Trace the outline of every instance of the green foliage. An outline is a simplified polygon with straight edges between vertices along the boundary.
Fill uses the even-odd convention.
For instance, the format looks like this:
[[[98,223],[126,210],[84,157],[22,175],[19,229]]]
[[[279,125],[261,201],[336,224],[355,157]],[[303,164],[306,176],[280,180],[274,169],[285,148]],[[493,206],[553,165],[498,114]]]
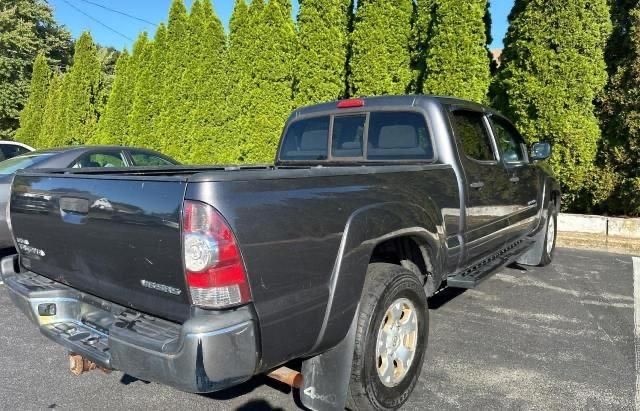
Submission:
[[[27,100],[29,92],[29,84],[33,70],[32,66],[37,54],[43,54],[47,59],[50,66],[57,66],[61,69],[66,68],[71,54],[72,47],[71,36],[64,28],[55,23],[51,7],[43,0],[2,0],[0,4],[0,139],[12,139],[19,124],[19,114]]]
[[[65,77],[63,100],[62,127],[56,141],[56,145],[63,145],[84,144],[94,135],[98,118],[98,107],[97,103],[100,92],[101,66],[98,58],[97,49],[89,33],[85,32],[78,38],[74,55],[74,63]]]
[[[196,61],[192,52],[194,47],[194,36],[189,23],[189,18],[183,0],[174,0],[171,6],[167,28],[167,35],[164,53],[165,64],[162,70],[163,76],[160,83],[155,84],[159,92],[160,109],[153,128],[154,140],[151,146],[180,161],[188,160],[189,154],[189,142],[185,132],[187,128],[187,119],[193,103],[192,96],[194,85],[185,80],[186,73],[192,68]],[[194,5],[194,9],[201,9],[201,4],[198,0]]]
[[[298,46],[297,59],[295,67],[296,77],[296,93],[295,100],[297,107],[337,99],[345,95],[345,82],[346,72],[348,27],[351,16],[351,0],[307,0],[301,2],[298,17]]]
[[[590,177],[600,136],[599,124],[594,114],[593,101],[603,88],[607,77],[604,56],[604,48],[611,29],[611,24],[607,0],[550,0],[545,2],[522,0],[517,0],[509,18],[510,26],[506,39],[502,62],[494,87],[495,105],[511,117],[529,141],[547,140],[553,143],[554,149],[550,164],[566,190],[569,205],[575,199],[574,195],[582,188]]]
[[[37,147],[39,137],[42,125],[50,79],[51,77],[51,72],[44,54],[39,54],[36,59],[33,65],[33,71],[29,97],[23,111],[20,116],[20,128],[16,133],[16,140],[32,146]]]
[[[349,82],[352,95],[369,95],[402,94],[409,91],[414,78],[411,66],[413,48],[412,43],[413,35],[411,23],[413,18],[413,0],[358,0],[353,30],[350,38],[352,50],[352,55],[350,61],[350,77]]]
[[[154,133],[154,125],[159,115],[162,105],[161,98],[164,82],[164,72],[166,57],[166,46],[167,30],[165,24],[160,24],[156,32],[154,41],[148,44],[142,49],[137,69],[138,74],[135,83],[132,107],[129,117],[130,130],[127,142],[128,145],[159,149],[158,139]]]
[[[625,35],[621,36],[617,55],[619,64],[613,74],[605,92],[602,107],[603,128],[605,139],[604,150],[604,169],[611,180],[608,196],[602,195],[596,196],[603,191],[594,191],[596,203],[606,201],[608,212],[640,216],[640,5],[636,5],[631,11],[627,10]],[[619,52],[625,50],[624,54]]]
[[[228,104],[230,119],[224,139],[227,147],[222,148],[227,154],[220,157],[229,162],[248,162],[252,163],[272,161],[283,125],[292,107],[292,94],[296,41],[295,29],[289,13],[290,4],[288,0],[270,1],[266,6],[262,0],[253,0],[249,9],[243,0],[238,0],[230,24],[231,33],[228,59],[230,78],[228,85]]]
[[[58,73],[54,73],[50,82],[46,99],[40,132],[35,144],[36,149],[55,147],[58,141],[56,131],[61,123],[63,109],[62,105],[63,89],[64,80],[62,75]]]
[[[425,69],[423,88],[424,93],[440,95],[448,95],[479,102],[486,102],[491,77],[490,68],[490,60],[487,47],[488,39],[488,29],[486,24],[487,12],[487,0],[470,0],[466,1],[452,0],[433,0],[431,31],[428,41],[424,65]]]
[[[210,0],[204,0],[200,2],[196,1],[193,6],[190,17],[190,24],[193,40],[192,52],[194,60],[194,67],[186,72],[185,80],[191,89],[191,110],[187,116],[187,133],[189,137],[188,161],[192,163],[211,163],[219,160],[219,148],[227,119],[226,94],[225,85],[228,77],[226,62],[226,38],[222,24],[220,20],[214,11]]]
[[[133,62],[126,49],[118,59],[115,70],[115,77],[105,109],[99,120],[97,131],[90,141],[93,144],[122,144],[127,140],[128,128],[128,114],[130,111],[132,103],[132,72],[131,67]]]

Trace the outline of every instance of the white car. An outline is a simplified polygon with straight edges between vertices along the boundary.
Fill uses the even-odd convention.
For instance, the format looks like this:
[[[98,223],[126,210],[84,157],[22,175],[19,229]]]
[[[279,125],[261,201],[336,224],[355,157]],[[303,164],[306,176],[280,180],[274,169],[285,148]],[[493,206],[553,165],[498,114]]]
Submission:
[[[0,140],[0,162],[17,156],[23,154],[34,151],[35,149],[25,144],[14,141]]]

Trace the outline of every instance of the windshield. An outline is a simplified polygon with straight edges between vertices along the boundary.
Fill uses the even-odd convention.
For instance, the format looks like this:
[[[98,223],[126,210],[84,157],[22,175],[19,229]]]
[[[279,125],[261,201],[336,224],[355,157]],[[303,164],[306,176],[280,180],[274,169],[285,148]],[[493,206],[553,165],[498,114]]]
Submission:
[[[43,153],[39,154],[32,154],[15,157],[4,161],[0,162],[0,175],[9,175],[14,173],[18,170],[30,167],[34,165],[39,163],[44,160],[48,157],[52,155],[52,153]]]

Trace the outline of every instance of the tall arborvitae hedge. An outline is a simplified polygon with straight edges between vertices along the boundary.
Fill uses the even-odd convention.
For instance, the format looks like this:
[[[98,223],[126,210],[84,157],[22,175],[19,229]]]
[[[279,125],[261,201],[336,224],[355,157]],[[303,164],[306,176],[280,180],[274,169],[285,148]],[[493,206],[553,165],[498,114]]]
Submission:
[[[289,11],[291,6],[289,0],[273,0],[266,4],[261,0],[253,0],[249,8],[243,0],[237,0],[230,24],[230,47],[228,55],[229,76],[227,105],[230,118],[225,135],[224,151],[229,153],[222,158],[225,162],[268,162],[273,160],[278,140],[284,123],[292,107],[292,95],[296,40],[295,29]]]
[[[226,105],[228,120],[222,134],[217,149],[216,157],[222,163],[233,163],[241,161],[240,143],[242,135],[250,116],[249,111],[252,103],[247,93],[253,86],[253,82],[251,70],[252,62],[252,50],[256,45],[256,41],[251,37],[249,8],[244,0],[236,0],[229,24],[229,45],[226,56],[227,78],[225,85],[225,92],[227,96]]]
[[[454,96],[478,102],[486,102],[491,77],[490,68],[490,60],[487,47],[488,40],[487,35],[486,13],[487,0],[434,0],[434,9],[430,12],[433,18],[430,36],[428,40],[424,67],[425,71],[423,87],[423,93]]]
[[[614,173],[614,185],[610,190],[610,197],[606,205],[609,212],[640,216],[640,5],[636,5],[628,14],[628,24],[617,50],[617,60],[619,64],[613,74],[604,95],[602,107],[603,123],[605,138],[604,150],[606,171]]]
[[[164,73],[167,30],[165,24],[160,24],[155,34],[154,41],[147,44],[141,52],[133,94],[132,108],[128,118],[130,126],[129,136],[127,141],[129,145],[147,147],[159,149],[159,143],[154,131],[154,125],[159,115],[162,106],[161,95],[164,84]]]
[[[131,78],[131,58],[126,49],[117,60],[115,78],[112,85],[110,94],[104,112],[100,118],[97,130],[90,142],[94,144],[122,144],[127,140],[128,126],[128,122],[127,118],[130,110],[132,101]]]
[[[251,128],[248,133],[244,134],[241,144],[242,155],[244,160],[250,162],[271,162],[274,158],[282,127],[293,107],[292,94],[296,45],[296,36],[295,27],[290,13],[291,5],[289,0],[270,0],[263,10],[256,10],[252,17],[252,30],[258,40],[257,48],[254,55],[253,75],[256,83],[252,90],[246,90],[254,100],[254,109],[248,113],[252,118],[248,124]]]
[[[47,60],[43,54],[38,54],[33,65],[33,72],[31,78],[29,97],[23,110],[20,115],[20,127],[15,136],[16,140],[37,148],[41,127],[42,129],[43,119],[51,75],[51,71],[48,65]]]
[[[92,137],[97,125],[98,116],[97,97],[100,93],[99,87],[101,75],[101,67],[97,53],[97,49],[89,33],[85,32],[80,37],[76,43],[73,64],[65,78],[63,93],[63,104],[62,123],[60,133],[56,136],[59,140],[55,142],[60,145],[81,144],[85,143]]]
[[[598,122],[594,114],[593,102],[605,84],[607,77],[604,55],[604,49],[611,25],[607,0],[550,0],[543,2],[524,0],[517,0],[509,18],[510,24],[505,43],[501,66],[497,78],[495,90],[496,95],[495,104],[513,119],[529,141],[548,140],[554,144],[553,155],[550,162],[564,187],[570,204],[574,199],[573,194],[583,187],[592,170],[600,134]]]
[[[184,133],[186,129],[187,116],[193,103],[191,93],[194,86],[185,82],[185,76],[188,70],[192,70],[196,61],[190,52],[194,45],[194,41],[189,25],[189,20],[184,0],[174,0],[170,9],[167,30],[167,34],[162,83],[157,85],[160,93],[159,97],[161,104],[160,110],[154,124],[153,133],[157,143],[155,147],[170,156],[182,161],[188,159],[188,137]],[[196,9],[202,5],[197,1],[193,4]]]
[[[62,123],[63,101],[63,88],[64,80],[61,74],[54,73],[50,82],[47,95],[42,120],[42,125],[34,147],[39,148],[47,148],[54,147],[59,145],[59,136],[57,133],[60,127],[58,126]]]
[[[333,100],[345,96],[345,82],[348,45],[348,32],[351,15],[352,0],[307,0],[301,2],[298,17],[298,48],[295,68],[296,80],[296,87],[295,104],[300,106]]]
[[[413,17],[413,0],[361,0],[358,1],[353,30],[350,37],[352,52],[350,63],[350,77],[349,81],[352,95],[368,95],[403,94],[409,91],[414,78],[411,66],[413,48],[412,43],[413,35],[411,25]]]
[[[228,116],[225,85],[228,75],[225,62],[226,40],[223,25],[214,10],[210,0],[203,0],[198,3],[194,3],[190,17],[190,25],[193,38],[193,46],[194,66],[186,72],[185,80],[190,86],[192,90],[192,100],[191,109],[187,121],[187,133],[190,145],[189,156],[189,161],[193,163],[215,163],[223,159],[218,149]]]

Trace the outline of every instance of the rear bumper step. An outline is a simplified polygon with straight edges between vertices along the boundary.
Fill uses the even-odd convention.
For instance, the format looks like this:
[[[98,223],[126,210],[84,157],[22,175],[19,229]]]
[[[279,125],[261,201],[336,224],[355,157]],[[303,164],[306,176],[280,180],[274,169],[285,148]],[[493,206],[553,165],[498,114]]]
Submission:
[[[1,260],[2,276],[14,304],[33,322],[37,325],[42,333],[71,352],[79,354],[105,368],[116,369],[143,380],[158,382],[189,392],[211,392],[220,390],[247,380],[255,373],[258,361],[255,321],[251,310],[247,306],[233,311],[204,313],[181,325],[140,313],[84,293],[31,272],[17,272],[16,255]]]

